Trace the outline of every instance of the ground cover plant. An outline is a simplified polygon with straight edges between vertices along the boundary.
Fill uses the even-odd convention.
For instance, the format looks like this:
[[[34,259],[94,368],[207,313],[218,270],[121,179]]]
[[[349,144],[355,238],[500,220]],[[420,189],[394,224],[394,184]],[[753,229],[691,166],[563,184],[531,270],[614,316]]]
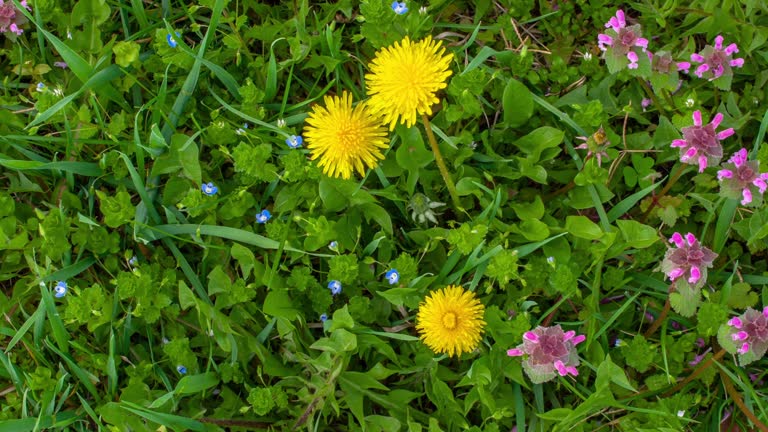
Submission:
[[[579,0],[260,2],[254,1],[0,0],[0,335],[0,430],[215,431],[219,430],[396,431],[767,431],[765,354],[768,349],[768,211],[762,196],[768,187],[767,6],[762,2],[721,0],[612,2]]]

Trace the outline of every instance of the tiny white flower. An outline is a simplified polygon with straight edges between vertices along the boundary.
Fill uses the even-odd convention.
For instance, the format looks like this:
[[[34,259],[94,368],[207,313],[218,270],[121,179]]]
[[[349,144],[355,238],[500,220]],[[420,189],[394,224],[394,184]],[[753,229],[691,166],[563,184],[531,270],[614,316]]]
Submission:
[[[286,122],[285,119],[281,118],[280,117],[277,121],[277,126],[280,128],[284,128],[286,126]]]
[[[685,410],[680,410],[677,412],[677,416],[679,417],[683,417],[685,414]]]
[[[592,55],[591,53],[587,51],[583,55],[583,60],[586,61],[591,61],[593,56]]]
[[[685,102],[686,107],[691,108],[695,105],[695,100],[692,98],[688,98]]]

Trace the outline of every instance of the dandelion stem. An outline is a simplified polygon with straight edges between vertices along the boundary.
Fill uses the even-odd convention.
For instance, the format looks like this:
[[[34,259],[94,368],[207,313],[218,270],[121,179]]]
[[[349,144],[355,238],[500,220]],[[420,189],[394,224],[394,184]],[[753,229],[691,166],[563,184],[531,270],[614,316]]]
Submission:
[[[428,118],[426,114],[422,114],[422,118],[426,133],[435,157],[435,161],[442,176],[445,182],[452,200],[455,208],[459,211],[464,211],[460,204],[460,203],[455,185],[448,171],[434,135],[431,129],[431,126]]]
[[[731,397],[736,405],[759,430],[764,432],[768,432],[768,427],[758,419],[752,411],[747,407],[739,394],[734,387],[730,378],[724,371],[720,370],[720,375],[727,392]]]

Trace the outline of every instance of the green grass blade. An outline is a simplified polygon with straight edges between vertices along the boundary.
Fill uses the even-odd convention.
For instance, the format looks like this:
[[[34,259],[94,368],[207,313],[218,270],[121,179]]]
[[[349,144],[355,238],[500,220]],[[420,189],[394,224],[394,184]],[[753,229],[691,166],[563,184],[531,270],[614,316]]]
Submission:
[[[606,215],[609,222],[613,222],[620,217],[625,214],[647,195],[657,188],[664,180],[653,184],[631,195],[624,199],[611,209]]]
[[[62,428],[72,424],[81,417],[74,412],[70,411],[64,411],[51,416],[42,416],[38,424],[38,418],[29,418],[9,420],[0,421],[0,432],[10,432],[31,431],[36,427],[40,430],[45,430],[55,428]]]
[[[65,280],[75,277],[93,265],[96,261],[94,257],[89,257],[76,262],[76,263],[62,269],[43,277],[40,281],[43,282],[47,282]]]
[[[21,339],[27,332],[31,327],[39,318],[40,316],[44,314],[44,309],[41,303],[37,309],[25,322],[16,332],[12,339],[8,343],[5,349],[5,354],[9,353],[12,349]]]
[[[124,74],[119,67],[112,65],[98,72],[92,76],[75,92],[65,97],[43,112],[38,114],[30,124],[26,126],[26,130],[43,123],[57,113],[81,94],[87,90],[98,88],[105,84],[115,80]]]
[[[203,432],[207,429],[204,424],[195,420],[189,418],[163,413],[152,411],[127,401],[122,401],[117,405],[123,409],[147,420],[177,431],[190,431]]]
[[[718,218],[715,226],[715,230],[713,242],[713,251],[718,254],[722,251],[728,236],[736,210],[738,206],[738,201],[734,199],[726,199],[718,215]]]
[[[94,177],[100,176],[104,173],[98,165],[94,163],[67,161],[62,161],[43,163],[44,162],[21,160],[13,160],[0,158],[0,165],[10,169],[22,171],[29,170],[57,170],[74,173],[85,176]]]
[[[44,306],[47,317],[47,320],[50,325],[53,337],[60,349],[65,352],[68,352],[69,348],[69,341],[71,337],[65,328],[63,322],[56,309],[54,299],[49,289],[44,286],[40,286],[42,298],[42,305]]]
[[[46,340],[46,345],[65,362],[69,370],[79,379],[83,386],[97,402],[101,400],[101,396],[91,380],[98,382],[98,378],[82,369],[72,357],[57,349],[50,341]]]

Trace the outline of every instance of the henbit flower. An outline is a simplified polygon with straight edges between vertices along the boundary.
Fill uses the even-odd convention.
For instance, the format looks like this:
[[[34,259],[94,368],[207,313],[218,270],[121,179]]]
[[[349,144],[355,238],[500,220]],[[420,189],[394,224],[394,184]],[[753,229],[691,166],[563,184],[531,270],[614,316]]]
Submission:
[[[748,161],[748,153],[746,149],[742,148],[731,157],[727,162],[723,164],[723,169],[718,171],[717,176],[721,186],[721,194],[727,198],[740,199],[742,205],[760,206],[762,202],[762,198],[764,193],[768,187],[768,173],[759,173],[759,160]]]
[[[720,141],[729,137],[735,133],[733,128],[729,128],[719,132],[716,131],[723,119],[723,114],[717,113],[709,124],[703,126],[701,111],[695,110],[692,115],[694,124],[693,126],[682,128],[683,139],[677,139],[673,140],[671,146],[680,148],[680,159],[683,163],[699,165],[699,172],[703,172],[706,167],[710,165],[715,165],[719,163],[723,156],[723,150]]]
[[[381,150],[388,147],[387,131],[380,119],[372,111],[368,103],[362,102],[353,108],[351,95],[345,91],[340,96],[325,96],[324,101],[326,106],[314,105],[306,121],[304,132],[312,160],[319,159],[319,165],[326,175],[349,179],[353,171],[357,171],[361,176],[365,176],[365,167],[374,168],[384,156]]]
[[[628,69],[637,69],[639,58],[635,48],[640,48],[642,52],[646,52],[648,45],[648,40],[641,37],[641,28],[638,24],[627,27],[624,13],[620,8],[614,16],[605,24],[605,28],[610,29],[604,34],[598,34],[598,47],[608,55],[612,55],[616,57],[625,57],[629,60]]]
[[[187,369],[185,366],[181,365],[177,365],[176,369],[179,374],[184,375],[187,373]]]
[[[671,54],[665,51],[660,51],[654,54],[647,50],[647,55],[651,63],[652,70],[664,74],[683,71],[687,73],[691,67],[690,63],[685,61],[679,62],[675,62]]]
[[[507,351],[508,356],[525,356],[522,364],[525,371],[533,383],[538,384],[554,379],[557,375],[564,376],[570,375],[579,376],[576,368],[580,363],[575,347],[587,338],[583,335],[577,335],[573,330],[564,332],[559,324],[553,327],[538,326],[535,330],[523,333],[523,343],[514,348]]]
[[[583,143],[575,147],[575,149],[586,149],[587,153],[585,161],[592,157],[596,158],[598,166],[601,166],[603,156],[607,159],[608,155],[604,150],[611,144],[602,126],[597,131],[588,137],[582,136],[576,137],[577,140],[583,141]]]
[[[61,298],[65,296],[68,291],[68,287],[65,281],[58,281],[54,288],[54,297],[59,298]]]
[[[300,148],[302,146],[303,140],[302,136],[292,135],[285,139],[286,144],[291,148],[294,149]]]
[[[328,287],[331,291],[332,296],[334,296],[340,294],[342,290],[342,284],[337,280],[333,280],[328,283]]]
[[[215,195],[218,191],[218,187],[217,187],[211,182],[202,185],[201,189],[202,191],[205,195],[211,196]]]
[[[18,36],[24,32],[21,26],[27,23],[27,18],[21,13],[18,10],[12,1],[8,0],[0,0],[0,33],[11,32]],[[31,11],[31,9],[25,0],[20,1],[20,3],[24,8]]]
[[[735,42],[723,48],[724,39],[722,35],[718,35],[715,39],[715,46],[708,45],[699,53],[695,53],[691,54],[691,61],[700,64],[693,73],[702,79],[706,73],[709,79],[713,80],[725,75],[732,75],[732,67],[743,67],[744,62],[744,58],[733,58],[733,54],[740,52]]]
[[[483,317],[485,309],[473,291],[466,291],[461,287],[452,285],[438,290],[432,291],[419,306],[419,310],[416,319],[416,327],[423,342],[434,352],[438,354],[444,353],[450,356],[459,355],[473,351],[479,344],[485,324]]]
[[[718,338],[724,348],[729,352],[734,353],[733,348],[736,348],[735,353],[741,355],[740,362],[742,366],[759,359],[762,358],[768,348],[768,305],[760,312],[750,307],[741,315],[730,319],[727,323],[727,328],[720,330],[724,330],[724,334],[718,334]],[[722,340],[722,336],[727,336],[726,340]],[[729,339],[731,343],[726,342]],[[745,357],[748,353],[749,357]]]
[[[260,212],[256,214],[256,222],[262,224],[266,223],[271,217],[271,213],[267,210],[265,209]]]
[[[718,255],[700,244],[700,243],[692,233],[687,233],[684,238],[680,233],[675,232],[672,236],[669,241],[677,247],[668,249],[661,265],[661,270],[674,282],[681,278],[686,281],[692,288],[700,288],[706,282],[707,276],[707,268],[711,268],[714,260]]]
[[[432,105],[439,103],[440,99],[436,95],[437,91],[446,87],[446,80],[452,73],[449,66],[454,54],[446,52],[440,41],[434,41],[430,36],[418,42],[413,42],[406,36],[403,40],[378,51],[369,66],[371,72],[365,75],[367,86],[367,92],[370,96],[369,103],[374,112],[383,116],[383,123],[388,125],[392,131],[397,123],[404,123],[408,128],[415,124],[418,114],[432,115]]]
[[[393,10],[397,15],[401,15],[405,14],[408,10],[408,9],[405,2],[400,2],[394,1],[391,6]]]
[[[396,269],[390,269],[390,270],[386,272],[385,277],[388,281],[390,285],[392,285],[398,283],[400,278],[399,273]]]

